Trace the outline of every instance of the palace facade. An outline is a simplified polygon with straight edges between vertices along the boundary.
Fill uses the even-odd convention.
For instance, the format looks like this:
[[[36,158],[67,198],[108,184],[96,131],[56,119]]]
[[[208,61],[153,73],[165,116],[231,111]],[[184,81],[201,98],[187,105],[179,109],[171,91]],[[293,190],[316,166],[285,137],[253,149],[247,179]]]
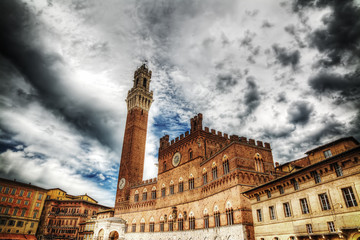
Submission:
[[[251,188],[269,181],[275,179],[276,175],[270,144],[220,132],[203,126],[203,115],[199,114],[190,120],[191,127],[189,131],[170,141],[168,134],[161,138],[158,156],[158,171],[157,178],[143,181],[143,172],[148,115],[153,99],[153,93],[150,89],[151,72],[145,64],[135,71],[132,89],[128,92],[127,103],[128,112],[125,130],[116,197],[114,217],[96,224],[94,231],[94,239],[108,239],[115,235],[122,239],[249,239],[254,239],[254,233],[250,202],[241,193]]]

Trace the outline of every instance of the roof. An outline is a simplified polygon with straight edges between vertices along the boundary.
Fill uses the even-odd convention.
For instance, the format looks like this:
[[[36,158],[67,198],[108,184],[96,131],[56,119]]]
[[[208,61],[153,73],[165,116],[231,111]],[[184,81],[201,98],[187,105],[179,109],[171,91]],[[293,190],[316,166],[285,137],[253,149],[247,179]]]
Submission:
[[[99,214],[109,212],[113,212],[114,210],[114,208],[110,208],[112,209],[108,209],[100,211],[96,214]]]
[[[348,140],[351,141],[355,142],[358,146],[359,142],[353,137],[351,135],[350,137],[346,137],[338,139],[329,143],[325,144],[310,150],[305,153],[306,154],[308,155],[309,153],[325,148],[340,142]]]
[[[11,180],[3,178],[0,178],[0,182],[5,182],[11,184],[19,185],[20,186],[27,187],[39,190],[45,192],[47,192],[47,189],[42,188],[35,185],[30,184],[32,183],[26,184],[28,183],[19,182],[15,180]]]
[[[54,190],[58,190],[62,191],[66,193],[67,192],[59,188],[50,188],[52,189],[48,189],[48,191]]]
[[[96,203],[82,199],[63,199],[65,200],[57,199],[46,199],[46,202],[83,202],[89,204],[91,204],[106,208],[110,208],[112,207],[105,206],[98,203]]]
[[[352,153],[352,152],[360,150],[360,146],[358,146],[356,147],[351,149],[340,153],[331,157],[325,159],[325,160],[317,162],[306,167],[302,168],[295,172],[290,173],[284,176],[280,177],[261,185],[255,187],[249,190],[242,192],[244,194],[249,193],[253,191],[261,188],[265,186],[273,184],[284,179],[289,178],[296,174],[306,171],[312,168],[322,164],[325,164],[338,157],[347,154]]]

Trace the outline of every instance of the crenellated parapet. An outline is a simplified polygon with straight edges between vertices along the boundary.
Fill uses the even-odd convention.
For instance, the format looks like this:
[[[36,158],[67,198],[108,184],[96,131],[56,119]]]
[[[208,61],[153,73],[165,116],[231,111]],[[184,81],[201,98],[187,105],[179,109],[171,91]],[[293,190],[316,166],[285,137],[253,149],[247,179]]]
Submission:
[[[149,179],[134,183],[131,186],[131,188],[135,188],[144,186],[152,184],[157,183],[157,178],[151,178],[153,179]]]

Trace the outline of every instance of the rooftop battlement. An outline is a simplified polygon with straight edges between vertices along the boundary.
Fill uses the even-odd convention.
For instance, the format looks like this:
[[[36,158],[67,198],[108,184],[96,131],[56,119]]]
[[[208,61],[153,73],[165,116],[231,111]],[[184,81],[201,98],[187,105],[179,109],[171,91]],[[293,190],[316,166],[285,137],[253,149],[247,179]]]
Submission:
[[[264,143],[261,141],[256,141],[253,139],[248,139],[245,137],[240,137],[237,135],[230,135],[230,137],[227,133],[223,133],[220,131],[216,131],[215,129],[211,129],[211,130],[207,127],[206,126],[203,130],[202,127],[202,120],[203,116],[200,112],[199,114],[190,120],[191,126],[191,130],[186,132],[178,137],[175,138],[170,141],[169,136],[170,135],[166,135],[160,138],[160,144],[159,151],[165,150],[167,148],[175,144],[181,140],[185,138],[194,132],[198,130],[208,133],[209,133],[213,136],[220,138],[224,140],[230,140],[230,142],[238,142],[264,148],[271,149],[270,144],[266,142]]]
[[[138,187],[146,185],[155,183],[157,182],[157,178],[151,178],[153,179],[149,179],[138,182],[131,185],[132,188]]]

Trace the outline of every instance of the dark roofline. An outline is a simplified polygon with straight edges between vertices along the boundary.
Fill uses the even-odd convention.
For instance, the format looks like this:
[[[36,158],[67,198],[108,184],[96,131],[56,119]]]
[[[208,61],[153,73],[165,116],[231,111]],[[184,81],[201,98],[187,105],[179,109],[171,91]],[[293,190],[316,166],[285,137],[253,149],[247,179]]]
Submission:
[[[67,193],[67,192],[60,188],[51,188],[46,190],[48,190],[48,191],[52,190],[56,190],[57,189],[62,191],[66,193]]]
[[[337,143],[342,141],[349,140],[353,141],[354,142],[358,145],[359,145],[359,143],[354,137],[350,136],[351,137],[347,137],[341,138],[336,140],[325,144],[317,147],[306,152],[305,154],[309,155],[309,153],[314,152],[314,151],[322,149]]]
[[[0,178],[0,181],[9,183],[23,186],[26,187],[33,188],[46,192],[49,190],[36,186],[37,185],[32,185],[31,183],[29,184],[21,182],[8,179],[2,178]]]
[[[242,192],[242,194],[246,194],[253,191],[261,188],[265,186],[270,185],[277,182],[287,178],[291,177],[296,174],[299,173],[306,171],[310,169],[319,165],[324,164],[336,158],[340,157],[344,155],[349,154],[357,150],[360,150],[360,146],[358,146],[356,147],[351,149],[340,153],[331,157],[325,159],[325,160],[317,162],[313,164],[300,169],[300,170],[290,173],[286,175],[273,180],[266,183],[262,185],[257,186],[249,190]]]

